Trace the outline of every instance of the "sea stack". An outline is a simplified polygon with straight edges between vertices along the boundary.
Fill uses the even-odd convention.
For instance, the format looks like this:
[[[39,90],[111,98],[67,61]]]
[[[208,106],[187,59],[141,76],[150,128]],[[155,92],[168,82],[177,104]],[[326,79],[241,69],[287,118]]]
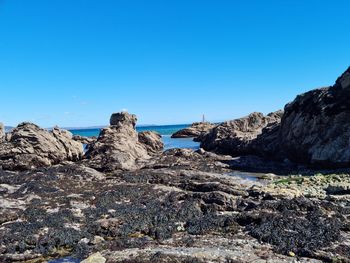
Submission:
[[[125,112],[118,113],[112,113],[110,120],[110,126],[101,130],[100,134],[96,142],[92,144],[86,154],[88,165],[95,169],[103,171],[126,170],[131,170],[139,168],[141,163],[145,160],[150,159],[151,155],[154,151],[155,147],[161,148],[162,146],[161,138],[157,136],[153,136],[152,140],[148,138],[146,141],[145,136],[141,137],[142,141],[141,142],[138,134],[135,128],[137,120],[136,115]],[[155,144],[154,141],[159,141]],[[150,141],[153,141],[150,145]]]

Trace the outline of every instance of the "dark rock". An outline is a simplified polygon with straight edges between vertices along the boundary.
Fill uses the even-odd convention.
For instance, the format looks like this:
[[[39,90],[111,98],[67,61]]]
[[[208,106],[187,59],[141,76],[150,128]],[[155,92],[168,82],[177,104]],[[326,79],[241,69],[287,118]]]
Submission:
[[[159,133],[151,131],[144,131],[139,133],[138,134],[138,138],[140,143],[144,144],[147,149],[149,153],[156,153],[161,152],[164,148],[164,144],[162,141],[162,137]]]
[[[8,141],[0,144],[0,165],[3,169],[14,170],[21,170],[32,169],[44,166],[50,166],[67,160],[70,161],[76,161],[82,158],[83,148],[81,144],[73,140],[70,132],[56,128],[51,131],[44,130],[32,123],[22,123],[12,131]]]
[[[274,125],[279,122],[283,114],[282,110],[274,113],[271,113],[265,116],[261,113],[255,112],[245,117],[231,121],[225,122],[213,128],[210,132],[203,136],[201,144],[201,147],[207,150],[222,154],[229,154],[235,156],[249,154],[254,154],[254,151],[252,147],[252,142],[261,134],[263,129],[270,125]]]
[[[303,163],[309,163],[315,165],[329,167],[350,166],[350,102],[350,67],[336,82],[334,86],[310,91],[299,96],[292,102],[286,105],[285,109],[285,113],[282,119],[279,138],[281,146],[287,157],[293,161]]]
[[[313,257],[317,257],[317,252],[319,249],[326,248],[335,242],[341,240],[340,232],[343,225],[342,220],[343,216],[338,212],[336,207],[329,206],[327,203],[322,203],[303,198],[295,198],[297,199],[273,201],[265,201],[258,206],[254,206],[251,210],[241,214],[238,221],[241,225],[245,225],[250,234],[261,241],[270,243],[275,246],[276,251],[287,255],[291,252],[299,256]]]
[[[206,150],[235,156],[244,155],[257,155],[267,159],[275,159],[280,161],[289,160],[296,163],[311,165],[324,168],[350,167],[350,159],[350,68],[330,87],[313,90],[297,96],[295,100],[285,106],[284,113],[280,111],[264,116],[260,113],[253,113],[247,117],[224,123],[215,127],[203,137],[201,146]]]
[[[202,136],[211,130],[215,125],[212,124],[208,122],[195,122],[189,127],[178,131],[173,134],[172,134],[171,138],[197,138]],[[198,138],[197,141],[199,141]]]

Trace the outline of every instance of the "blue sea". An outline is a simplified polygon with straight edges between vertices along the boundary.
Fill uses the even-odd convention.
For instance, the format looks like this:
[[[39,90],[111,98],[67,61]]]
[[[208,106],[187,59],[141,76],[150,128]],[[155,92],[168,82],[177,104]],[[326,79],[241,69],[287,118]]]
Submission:
[[[182,124],[180,125],[163,125],[137,126],[136,129],[138,132],[145,131],[153,131],[157,132],[161,134],[164,145],[165,150],[173,148],[182,148],[199,149],[199,143],[192,140],[192,138],[181,138],[175,139],[171,138],[172,134],[179,130],[191,126],[187,124]],[[69,130],[75,135],[78,135],[90,137],[99,135],[100,129],[98,128],[93,128],[91,129],[73,129]]]

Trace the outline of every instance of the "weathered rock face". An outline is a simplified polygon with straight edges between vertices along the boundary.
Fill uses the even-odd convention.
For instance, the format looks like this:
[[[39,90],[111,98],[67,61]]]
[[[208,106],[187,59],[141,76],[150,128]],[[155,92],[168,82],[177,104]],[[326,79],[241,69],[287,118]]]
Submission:
[[[83,144],[90,144],[96,141],[97,138],[95,136],[91,137],[76,135],[74,135],[73,138],[73,140],[77,141]]]
[[[145,145],[139,141],[138,133],[136,132],[135,127],[137,119],[136,116],[125,112],[117,113],[112,114],[110,122],[112,125],[102,130],[96,142],[91,145],[85,155],[89,166],[90,166],[98,170],[107,171],[112,171],[117,169],[128,170],[139,168],[139,163],[150,158],[150,156]]]
[[[279,137],[282,148],[288,158],[296,162],[327,166],[327,167],[350,166],[350,67],[336,82],[334,86],[310,91],[299,96],[292,102],[286,105],[285,109],[285,113],[282,120]]]
[[[171,135],[173,136],[170,137],[175,138],[196,138],[206,133],[216,125],[214,125],[208,122],[195,122],[189,127],[178,131]]]
[[[146,131],[138,133],[138,138],[140,143],[144,144],[144,145],[147,149],[147,150],[150,154],[155,153],[161,152],[164,148],[164,144],[161,139],[162,138],[160,134],[156,132],[150,131]]]
[[[225,122],[213,128],[210,132],[203,136],[202,140],[201,147],[207,150],[222,154],[238,155],[251,154],[253,153],[252,142],[261,134],[263,129],[276,124],[280,122],[283,111],[276,111],[278,112],[271,113],[265,116],[261,113],[255,112],[245,117],[231,121]]]
[[[50,166],[66,160],[71,161],[77,161],[82,157],[83,151],[82,145],[72,139],[72,134],[68,131],[55,128],[50,132],[41,128],[34,124],[30,123],[22,123],[12,131],[8,141],[0,144],[0,165],[3,169],[14,170],[23,170],[32,169],[44,166]]]
[[[278,112],[264,116],[259,113],[253,113],[247,117],[218,125],[211,132],[204,136],[201,147],[207,150],[234,155],[255,154],[263,157],[282,160],[286,158],[294,162],[330,168],[350,166],[350,68],[330,87],[313,90],[297,96],[295,100],[285,106],[284,113]]]
[[[110,125],[113,126],[132,126],[134,129],[135,127],[137,122],[137,118],[136,115],[127,113],[128,112],[121,112],[119,113],[113,113],[110,118]]]
[[[0,123],[0,141],[1,143],[4,139],[5,137],[5,129],[3,123]]]

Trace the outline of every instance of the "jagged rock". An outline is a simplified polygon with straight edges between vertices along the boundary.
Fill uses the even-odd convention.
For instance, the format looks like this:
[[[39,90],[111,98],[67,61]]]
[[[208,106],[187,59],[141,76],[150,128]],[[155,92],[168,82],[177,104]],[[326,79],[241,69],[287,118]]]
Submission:
[[[255,112],[245,117],[231,121],[225,122],[213,128],[211,131],[202,137],[201,147],[209,151],[213,151],[217,153],[235,155],[253,154],[252,143],[261,133],[263,129],[270,125],[273,125],[280,122],[281,117],[283,114],[282,110],[272,113],[265,116],[261,113]]]
[[[83,144],[91,144],[96,141],[97,137],[93,136],[94,137],[90,137],[78,135],[74,135],[73,138],[73,140],[77,141]]]
[[[332,87],[313,90],[300,95],[292,102],[286,105],[285,109],[285,113],[282,119],[279,137],[279,142],[285,154],[290,160],[301,163],[308,163],[327,167],[350,166],[350,160],[350,86],[350,68],[348,68],[344,74],[337,79],[336,83]]]
[[[83,151],[82,145],[72,139],[72,134],[68,131],[55,128],[51,131],[44,130],[32,123],[22,123],[12,131],[8,141],[0,144],[0,165],[3,169],[12,170],[21,170],[32,169],[44,166],[50,166],[66,160],[75,161],[79,160],[82,157]]]
[[[89,166],[98,170],[107,171],[112,171],[117,169],[128,170],[139,168],[139,162],[150,158],[150,156],[145,145],[139,141],[138,133],[136,132],[135,127],[137,119],[135,115],[124,112],[112,114],[110,122],[112,125],[101,130],[100,134],[96,142],[91,145],[85,155]]]
[[[126,124],[129,126],[133,126],[131,127],[135,128],[137,120],[137,119],[136,115],[127,113],[128,112],[122,112],[118,113],[113,113],[110,118],[110,125],[113,126],[125,126]]]
[[[236,155],[251,154],[281,160],[287,159],[297,163],[308,164],[330,168],[345,167],[350,165],[350,75],[350,68],[330,87],[313,90],[300,95],[292,102],[286,105],[283,114],[281,111],[264,116],[260,113],[253,113],[247,117],[224,123],[214,128],[203,138],[201,148],[215,152]]]
[[[0,123],[0,142],[4,141],[5,137],[5,129],[3,123]]]
[[[147,149],[149,153],[155,153],[160,152],[163,150],[164,146],[164,144],[161,139],[162,137],[159,133],[151,131],[145,131],[138,133],[138,138],[140,143],[144,144]]]
[[[201,136],[206,133],[216,125],[214,125],[208,122],[195,122],[189,127],[178,131],[173,134],[172,134],[171,138],[197,138]]]

